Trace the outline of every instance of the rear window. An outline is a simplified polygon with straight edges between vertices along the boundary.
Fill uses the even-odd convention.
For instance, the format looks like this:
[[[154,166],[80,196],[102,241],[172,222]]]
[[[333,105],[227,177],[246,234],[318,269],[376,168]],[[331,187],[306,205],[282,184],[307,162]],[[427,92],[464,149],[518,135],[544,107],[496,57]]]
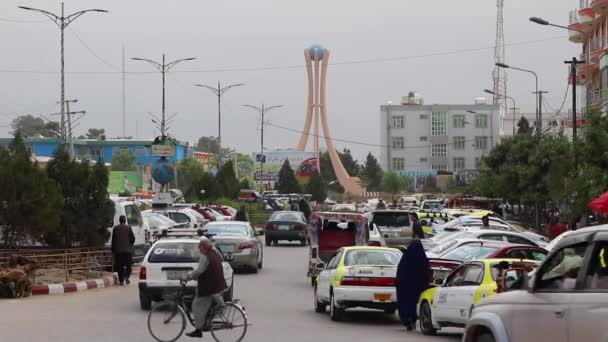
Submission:
[[[180,243],[174,242],[176,243],[166,243],[156,244],[150,254],[148,260],[151,263],[197,263],[200,257],[200,253],[198,249],[198,244],[185,242]]]
[[[190,219],[187,215],[182,213],[177,213],[173,212],[171,213],[167,213],[167,214],[171,219],[177,223],[190,223]]]
[[[409,227],[410,225],[409,214],[401,212],[378,212],[373,214],[373,223],[380,227]]]
[[[208,225],[207,227],[208,233],[220,235],[243,236],[247,236],[249,232],[249,228],[241,225]]]
[[[302,215],[298,213],[294,212],[276,212],[276,213],[272,215],[271,220],[274,221],[293,221],[302,222]]]
[[[346,253],[344,260],[344,266],[366,265],[387,266],[396,266],[399,262],[401,258],[401,253],[397,251],[379,250],[351,250]]]
[[[468,261],[476,259],[482,259],[496,251],[499,248],[494,247],[475,245],[464,245],[445,255],[441,257],[445,259],[464,261]]]

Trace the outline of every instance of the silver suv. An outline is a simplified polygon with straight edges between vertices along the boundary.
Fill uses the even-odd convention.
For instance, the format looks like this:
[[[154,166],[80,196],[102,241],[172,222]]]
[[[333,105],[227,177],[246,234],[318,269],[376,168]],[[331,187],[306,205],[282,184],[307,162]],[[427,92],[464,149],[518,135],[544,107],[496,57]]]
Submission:
[[[608,335],[605,324],[608,320],[608,224],[571,233],[560,241],[530,280],[526,279],[526,275],[515,270],[506,270],[505,285],[511,291],[487,298],[475,305],[463,337],[463,342],[526,342],[549,341],[554,342],[605,341]]]

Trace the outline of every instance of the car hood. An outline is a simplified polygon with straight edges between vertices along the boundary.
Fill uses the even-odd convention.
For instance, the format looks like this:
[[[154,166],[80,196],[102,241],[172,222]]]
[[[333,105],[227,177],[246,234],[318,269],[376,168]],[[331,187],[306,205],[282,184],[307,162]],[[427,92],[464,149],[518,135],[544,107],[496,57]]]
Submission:
[[[476,304],[475,307],[486,305],[492,305],[499,304],[503,305],[514,304],[522,304],[529,305],[540,304],[540,301],[533,294],[526,290],[515,290],[511,291],[505,292],[498,294],[500,295],[486,297]]]

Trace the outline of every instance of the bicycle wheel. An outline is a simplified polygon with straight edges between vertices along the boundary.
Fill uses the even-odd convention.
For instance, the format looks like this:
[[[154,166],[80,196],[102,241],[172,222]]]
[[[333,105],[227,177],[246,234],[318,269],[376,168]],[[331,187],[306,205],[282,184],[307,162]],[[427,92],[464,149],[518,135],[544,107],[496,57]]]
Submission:
[[[173,342],[179,339],[185,330],[186,324],[186,320],[185,315],[181,309],[173,302],[164,302],[157,306],[149,313],[148,320],[148,329],[153,338],[157,341],[162,342]]]
[[[242,341],[246,334],[247,330],[247,316],[243,309],[239,306],[232,303],[225,303],[224,307],[216,307],[210,316],[209,323],[211,334],[216,342],[238,342]]]

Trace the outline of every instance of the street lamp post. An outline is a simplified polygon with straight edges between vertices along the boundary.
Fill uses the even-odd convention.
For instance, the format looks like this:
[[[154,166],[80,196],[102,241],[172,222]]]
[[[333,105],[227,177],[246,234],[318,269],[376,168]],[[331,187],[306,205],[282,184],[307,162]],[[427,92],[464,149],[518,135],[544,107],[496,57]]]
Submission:
[[[570,79],[572,83],[572,101],[573,137],[574,148],[576,148],[577,132],[577,98],[576,91],[577,65],[586,63],[583,61],[579,61],[575,56],[571,59],[573,60],[565,61],[566,64],[570,64]],[[578,32],[584,35],[587,35],[584,31],[577,29],[560,25],[553,24],[541,18],[535,17],[531,17],[529,20],[535,23],[546,26],[551,26],[564,29]],[[575,149],[574,154],[574,159],[575,167],[577,164],[577,154]]]
[[[492,95],[505,98],[511,100],[513,105],[513,107],[511,108],[513,111],[513,131],[512,135],[515,135],[515,130],[516,110],[516,103],[514,98],[510,96],[507,96],[502,94],[498,94],[493,91],[488,89],[484,89],[484,93],[485,92]]]
[[[131,58],[132,60],[139,61],[143,61],[147,62],[151,64],[161,72],[162,78],[162,116],[160,122],[161,137],[165,138],[166,134],[166,120],[165,107],[166,109],[165,100],[165,85],[166,73],[172,68],[179,63],[185,61],[190,61],[196,59],[195,57],[181,59],[166,63],[165,59],[165,55],[163,52],[162,59],[162,63],[157,62],[149,59],[139,58]]]
[[[261,173],[263,172],[264,160],[264,137],[265,113],[273,109],[283,107],[283,105],[278,105],[267,107],[262,103],[261,107],[259,107],[251,105],[244,105],[245,107],[249,107],[254,109],[257,111],[261,114],[261,141],[260,156],[261,154],[260,161],[260,169]]]
[[[218,143],[219,147],[218,154],[218,173],[221,165],[221,99],[224,94],[230,89],[234,87],[243,86],[243,83],[239,83],[226,86],[222,88],[219,80],[217,86],[217,87],[199,84],[195,84],[196,86],[209,89],[211,91],[217,96],[218,106]]]
[[[542,126],[542,120],[540,112],[540,97],[543,96],[539,93],[538,82],[538,77],[537,73],[531,70],[521,68],[513,67],[503,63],[496,63],[495,65],[502,68],[516,70],[526,72],[534,75],[535,81],[535,93],[537,94],[536,99],[536,110],[537,130],[536,135],[537,133],[537,138],[540,138],[540,133]]]
[[[60,34],[61,56],[60,60],[61,68],[61,96],[60,100],[61,106],[61,120],[60,127],[62,140],[65,144],[66,140],[65,117],[65,69],[64,36],[65,29],[75,20],[79,17],[88,12],[98,12],[107,13],[107,10],[97,9],[88,9],[73,13],[67,16],[64,13],[64,4],[62,1],[61,6],[61,14],[60,16],[44,10],[22,6],[17,6],[22,9],[41,13],[46,16],[58,26],[60,30]]]

